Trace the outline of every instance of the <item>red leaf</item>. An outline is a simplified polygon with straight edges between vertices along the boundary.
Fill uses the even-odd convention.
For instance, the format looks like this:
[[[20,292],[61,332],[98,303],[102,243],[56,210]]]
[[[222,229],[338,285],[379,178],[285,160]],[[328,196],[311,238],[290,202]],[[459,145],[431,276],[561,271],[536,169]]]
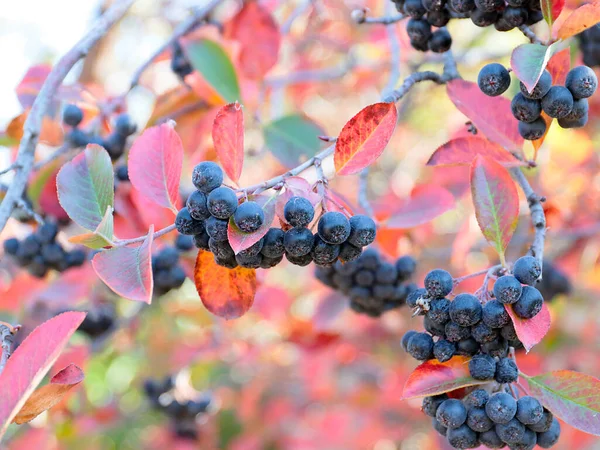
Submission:
[[[345,124],[337,140],[334,156],[335,171],[340,175],[348,175],[356,173],[373,163],[381,154],[390,140],[395,128],[397,120],[397,110],[394,103],[376,103],[363,109]]]
[[[473,136],[455,138],[441,146],[432,154],[426,165],[433,166],[456,165],[470,165],[477,155],[482,155],[494,160],[507,167],[523,165],[514,155],[507,151],[499,145],[484,138]]]
[[[564,85],[566,78],[568,71],[569,73],[570,67],[571,58],[570,51],[570,47],[568,47],[554,54],[547,64],[546,68],[552,76],[553,85]]]
[[[454,196],[448,191],[440,186],[430,185],[423,185],[415,187],[412,192],[410,198],[400,209],[396,210],[386,224],[387,228],[410,228],[427,223],[442,214],[454,208],[455,204]]]
[[[469,386],[477,385],[486,383],[486,381],[479,381],[471,378],[468,366],[469,358],[462,356],[455,356],[449,361],[442,363],[436,360],[430,360],[423,363],[416,368],[410,375],[405,384],[402,395],[403,399],[415,398],[436,395],[452,391]]]
[[[554,22],[560,14],[565,4],[565,0],[541,0],[541,6],[543,15],[545,20],[551,28]]]
[[[177,206],[179,195],[179,187],[183,161],[183,145],[178,135],[170,124],[163,124],[148,129],[140,136],[134,142],[129,153],[128,162],[129,176],[132,184],[140,193],[158,205],[177,212]]]
[[[522,343],[527,352],[529,352],[533,346],[540,342],[550,329],[551,319],[549,311],[545,303],[544,303],[540,312],[534,317],[530,319],[522,319],[515,314],[512,307],[505,307],[513,322],[517,336]]]
[[[60,402],[70,389],[82,382],[84,378],[84,373],[77,365],[70,364],[51,378],[50,383],[34,391],[14,419],[12,423],[22,424],[32,420],[44,411],[48,410]]]
[[[591,376],[567,370],[559,370],[533,377],[527,377],[529,388],[531,395],[539,399],[541,403],[555,415],[570,425],[587,433],[600,436],[600,397],[600,380]]]
[[[253,233],[244,233],[234,224],[233,217],[229,219],[228,234],[229,243],[236,254],[248,248],[260,240],[268,231],[272,223],[275,216],[275,208],[277,195],[271,196],[251,196],[250,200],[257,202],[262,208],[265,216],[263,224],[258,230]]]
[[[227,26],[227,37],[237,40],[241,47],[238,59],[240,68],[246,77],[256,80],[262,78],[277,63],[281,40],[279,27],[269,11],[257,2],[246,2],[244,6]]]
[[[563,23],[557,33],[558,38],[564,40],[581,32],[590,27],[591,27],[600,22],[600,2],[593,2],[595,3],[584,4],[571,13]]]
[[[257,285],[255,270],[238,267],[234,269],[228,269],[217,264],[214,260],[212,253],[200,250],[197,257],[194,274],[196,288],[204,306],[213,314],[226,319],[232,319],[240,317],[247,312],[253,303]]]
[[[137,247],[126,246],[114,248],[97,253],[92,260],[93,267],[101,280],[115,292],[125,298],[150,304],[152,299],[153,283],[151,264],[151,254],[154,230],[152,225],[145,240]]]
[[[65,312],[43,323],[30,333],[15,351],[9,359],[3,371],[0,375],[0,385],[4,386],[0,408],[0,441],[8,426],[13,420],[34,390],[48,371],[66,345],[70,337],[82,322],[86,314],[82,312]]]
[[[470,177],[471,183],[471,190],[477,221],[482,232],[487,241],[495,248],[504,264],[504,252],[514,232],[518,221],[519,207],[518,193],[514,182],[508,170],[498,163],[481,155],[477,155],[472,164]]]
[[[231,180],[237,183],[241,175],[244,158],[244,119],[241,105],[237,102],[222,106],[218,111],[213,124],[212,135],[215,150],[224,170]]]
[[[490,140],[509,150],[521,150],[524,141],[518,132],[518,123],[512,114],[509,100],[501,96],[497,97],[489,97],[482,93],[477,84],[463,80],[457,79],[448,83],[447,88],[448,95],[456,107]]]
[[[46,214],[54,217],[58,220],[65,220],[69,218],[66,212],[59,203],[58,197],[56,180],[57,178],[58,170],[56,170],[50,177],[42,189],[39,199],[39,205],[42,211]]]
[[[536,44],[524,44],[520,45],[513,50],[511,57],[511,66],[518,78],[527,88],[530,93],[537,83],[552,56],[558,50],[557,43],[547,46]]]
[[[31,107],[45,80],[49,74],[52,68],[52,66],[48,64],[42,64],[30,67],[16,89],[16,93],[19,101],[24,109]]]

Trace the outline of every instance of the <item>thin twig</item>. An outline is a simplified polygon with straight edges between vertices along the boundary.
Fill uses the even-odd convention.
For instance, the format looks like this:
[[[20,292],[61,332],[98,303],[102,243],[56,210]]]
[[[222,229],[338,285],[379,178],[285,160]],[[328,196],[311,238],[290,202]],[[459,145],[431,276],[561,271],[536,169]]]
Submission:
[[[45,159],[34,164],[33,170],[36,171],[59,158],[64,155],[69,153],[70,151],[75,150],[75,147],[72,147],[70,144],[66,143],[60,147],[53,153]],[[81,148],[77,148],[77,154],[84,149],[84,147],[79,147]]]
[[[19,325],[13,327],[4,323],[0,323],[0,346],[1,350],[0,361],[0,374],[2,373],[10,356],[12,352],[12,347],[14,343],[15,334],[17,333],[21,326]]]
[[[20,210],[30,217],[34,219],[38,224],[42,225],[44,222],[43,218],[38,214],[34,212],[30,205],[22,198],[16,201],[15,209],[19,209]]]
[[[383,90],[383,95],[384,97],[391,93],[397,84],[400,77],[401,52],[400,43],[396,31],[396,26],[392,24],[386,26],[386,31],[390,49],[390,72],[388,81]],[[387,1],[386,4],[386,13],[393,7],[391,2]]]
[[[520,27],[519,25],[519,30],[529,39],[531,43],[537,44],[546,45],[547,43],[539,38],[527,25],[521,25]]]
[[[365,167],[360,173],[359,178],[358,198],[358,202],[361,207],[366,213],[368,215],[372,217],[374,216],[374,211],[369,201],[368,196],[368,181],[369,167]]]
[[[35,152],[40,133],[43,118],[48,111],[53,100],[56,92],[61,85],[64,79],[78,61],[87,55],[90,50],[126,12],[134,0],[122,0],[113,3],[85,36],[70,50],[55,65],[46,79],[35,100],[23,128],[23,134],[15,163],[20,166],[0,206],[0,231],[3,230],[12,212],[22,196],[34,162]]]
[[[267,78],[264,83],[267,86],[274,89],[293,84],[312,82],[321,82],[328,81],[340,78],[344,76],[354,67],[356,62],[351,52],[343,63],[333,67],[322,69],[300,71],[281,76]]]
[[[211,0],[209,3],[201,7],[194,9],[191,16],[176,27],[168,40],[161,45],[150,57],[146,62],[135,71],[130,86],[131,89],[138,85],[142,75],[154,61],[158,57],[179,39],[187,34],[195,28],[201,22],[206,19],[206,16],[223,0]]]
[[[288,17],[281,27],[280,31],[282,35],[287,35],[290,31],[294,21],[310,8],[314,0],[304,0],[296,7]]]
[[[353,15],[357,24],[378,24],[389,25],[394,24],[404,19],[406,16],[402,14],[390,15],[379,17],[368,17],[365,10],[359,10],[361,9],[353,11]]]
[[[11,164],[6,168],[2,170],[0,170],[0,175],[3,175],[13,170],[19,169],[20,167],[18,163],[16,162],[15,162]]]
[[[116,240],[114,247],[120,247],[144,241],[148,237],[146,235],[135,238],[129,239]],[[164,235],[176,229],[175,224],[172,224],[154,233],[153,237],[155,239]]]
[[[512,168],[511,174],[523,191],[527,199],[530,211],[531,220],[535,230],[534,238],[530,248],[530,254],[538,260],[540,267],[543,265],[544,247],[546,232],[546,220],[542,202],[544,199],[536,194],[520,168]]]

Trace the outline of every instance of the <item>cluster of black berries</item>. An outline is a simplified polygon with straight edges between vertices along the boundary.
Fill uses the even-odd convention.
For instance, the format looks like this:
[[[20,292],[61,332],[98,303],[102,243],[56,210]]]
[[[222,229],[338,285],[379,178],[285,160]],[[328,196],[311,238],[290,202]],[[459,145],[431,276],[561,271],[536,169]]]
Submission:
[[[541,115],[543,110],[549,117],[558,119],[558,124],[563,128],[576,128],[583,127],[588,121],[588,98],[596,91],[598,83],[597,77],[592,69],[586,66],[578,66],[568,72],[564,86],[552,86],[552,77],[548,71],[544,71],[533,89],[530,93],[521,81],[520,86],[520,92],[512,99],[511,106],[513,115],[519,122],[518,129],[523,139],[534,140],[541,138],[546,131],[546,123]],[[483,67],[478,76],[478,84],[483,93],[489,96],[498,96],[505,92],[509,87],[511,80],[509,72],[505,67],[497,63],[492,63]]]
[[[89,134],[78,127],[83,119],[83,112],[77,105],[71,104],[66,106],[63,112],[63,122],[72,128],[67,137],[69,143],[74,147],[84,147],[90,144],[98,144],[105,148],[113,161],[118,159],[123,155],[127,138],[136,132],[137,127],[132,121],[129,115],[125,113],[118,115],[115,120],[113,133],[105,137]]]
[[[197,189],[187,199],[186,206],[178,212],[175,222],[176,228],[182,234],[194,236],[194,242],[197,248],[211,251],[218,265],[233,269],[238,266],[249,268],[270,268],[282,261],[284,255],[292,264],[304,266],[314,261],[317,265],[330,265],[338,260],[349,261],[357,258],[362,253],[362,248],[375,240],[376,229],[374,221],[367,216],[357,215],[349,219],[344,214],[337,212],[328,212],[322,215],[318,222],[318,233],[314,235],[307,227],[316,215],[313,206],[307,199],[300,197],[291,197],[284,207],[284,217],[291,228],[284,232],[281,228],[270,228],[260,240],[247,249],[235,254],[228,240],[228,226],[234,226],[244,233],[253,233],[263,226],[265,219],[263,210],[259,204],[251,200],[247,200],[239,204],[235,191],[228,187],[221,185],[223,181],[223,173],[220,167],[212,162],[202,162],[193,169],[192,181]]]
[[[397,259],[395,263],[389,262],[375,249],[369,247],[357,259],[343,264],[339,261],[328,267],[318,267],[314,275],[324,284],[343,293],[350,299],[350,306],[355,312],[366,314],[371,317],[379,317],[385,312],[399,307],[405,304],[407,296],[418,287],[409,281],[416,268],[416,261],[410,256],[404,256]]]
[[[491,395],[484,389],[475,389],[461,400],[450,398],[445,394],[423,398],[422,411],[432,418],[433,428],[446,438],[451,447],[459,449],[477,448],[481,445],[494,449],[502,448],[508,445],[510,449],[521,450],[532,450],[536,445],[542,448],[550,448],[556,444],[560,436],[560,423],[535,397],[523,396],[517,400],[507,392],[497,392]]]
[[[56,242],[56,237],[58,233],[58,228],[56,224],[47,222],[42,225],[33,233],[22,240],[11,238],[4,241],[4,252],[9,255],[13,256],[15,260],[20,267],[27,268],[28,272],[35,277],[42,278],[47,274],[48,270],[53,269],[62,272],[72,267],[82,266],[86,258],[85,252],[81,249],[75,249],[71,251],[65,251],[60,243]]]
[[[181,80],[184,80],[186,76],[192,73],[193,69],[182,48],[179,41],[175,41],[172,46],[171,69]]]
[[[214,402],[212,396],[207,393],[196,393],[192,398],[188,398],[181,400],[183,396],[176,392],[177,389],[174,383],[173,377],[168,376],[163,380],[157,380],[149,379],[144,382],[144,390],[153,407],[169,416],[175,433],[179,437],[194,440],[198,439],[198,424],[203,416],[211,412],[214,406]],[[186,392],[186,397],[189,397],[189,392]]]
[[[417,50],[422,51],[445,52],[451,47],[452,39],[445,27],[451,18],[470,18],[477,27],[485,27],[493,25],[499,31],[508,31],[523,25],[531,25],[543,19],[540,2],[536,0],[508,0],[505,4],[505,0],[392,0],[399,12],[411,18],[407,25],[407,32],[412,46]],[[436,31],[432,31],[432,27],[438,27]]]
[[[114,305],[107,303],[103,303],[103,304],[95,306],[88,311],[84,320],[78,328],[78,330],[93,339],[103,335],[114,327],[116,316]]]
[[[583,54],[583,63],[591,67],[600,65],[600,24],[596,24],[586,29],[578,35],[581,50]]]
[[[152,267],[155,293],[160,296],[165,294],[171,290],[180,288],[186,280],[186,274],[183,268],[179,263],[180,253],[190,251],[194,246],[191,236],[179,234],[176,239],[174,247],[168,246],[165,247],[152,257]]]

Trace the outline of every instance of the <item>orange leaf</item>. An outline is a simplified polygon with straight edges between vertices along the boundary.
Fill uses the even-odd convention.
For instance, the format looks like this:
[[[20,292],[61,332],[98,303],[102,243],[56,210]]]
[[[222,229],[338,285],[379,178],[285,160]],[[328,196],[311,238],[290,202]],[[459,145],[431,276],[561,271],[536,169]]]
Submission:
[[[69,390],[83,381],[84,375],[83,371],[76,365],[70,364],[51,378],[50,383],[34,391],[14,419],[12,423],[21,424],[31,421],[40,414],[56,405],[66,395]]]
[[[499,145],[482,137],[468,136],[454,139],[438,147],[427,162],[428,166],[457,165],[470,165],[474,158],[478,155],[482,155],[494,160],[503,165],[508,167],[521,165],[524,164],[514,156]]]
[[[397,120],[397,110],[394,103],[376,103],[365,108],[348,121],[343,128],[337,140],[334,156],[335,170],[340,175],[348,175],[356,173],[373,163],[381,154],[393,134]]]
[[[222,165],[224,170],[231,180],[237,183],[241,175],[244,158],[244,119],[241,105],[237,102],[226,105],[220,108],[213,123],[212,134],[215,150]]]
[[[461,388],[474,385],[485,384],[487,381],[479,381],[472,378],[469,371],[468,364],[470,358],[462,356],[455,356],[449,361],[442,363],[434,359],[425,362],[418,366],[411,374],[405,384],[402,395],[403,399],[415,398],[436,395],[452,391]]]
[[[255,270],[238,267],[234,269],[228,269],[217,264],[214,260],[212,253],[200,250],[198,254],[194,272],[195,283],[199,295],[205,307],[213,314],[228,319],[238,318],[247,312],[253,303],[257,287],[256,274]]]
[[[563,23],[557,33],[558,38],[563,40],[575,35],[594,25],[600,21],[600,2],[595,2],[590,4],[586,4],[581,6],[571,13]]]

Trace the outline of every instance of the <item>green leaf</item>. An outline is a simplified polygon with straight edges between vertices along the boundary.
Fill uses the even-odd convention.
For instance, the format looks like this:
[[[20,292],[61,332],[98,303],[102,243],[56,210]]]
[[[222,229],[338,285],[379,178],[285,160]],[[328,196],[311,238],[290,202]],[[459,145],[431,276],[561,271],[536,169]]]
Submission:
[[[231,60],[223,48],[216,42],[206,39],[202,39],[188,45],[186,50],[189,58],[192,65],[226,102],[230,103],[241,100],[240,89],[235,68]]]
[[[58,167],[58,160],[45,166],[38,171],[28,185],[27,190],[27,196],[34,206],[35,209],[37,209],[39,205],[39,200],[41,196],[43,190],[46,184],[56,171]]]
[[[542,404],[558,417],[570,425],[587,433],[600,436],[600,380],[591,376],[568,370],[559,370],[533,377],[525,376],[528,381],[530,394],[540,400]]]
[[[281,118],[267,124],[263,128],[264,138],[267,146],[273,155],[283,164],[288,167],[294,167],[301,163],[304,159],[311,157],[321,149],[321,142],[317,136],[324,134],[322,128],[306,117],[300,114],[293,114]]]
[[[511,67],[517,76],[519,80],[523,82],[529,92],[531,92],[537,83],[550,59],[559,49],[562,44],[558,41],[549,46],[534,44],[523,44],[515,48],[511,56]]]
[[[73,243],[81,244],[93,249],[98,249],[114,245],[112,241],[114,237],[114,220],[112,207],[108,206],[104,218],[93,232],[71,237],[69,241]]]

